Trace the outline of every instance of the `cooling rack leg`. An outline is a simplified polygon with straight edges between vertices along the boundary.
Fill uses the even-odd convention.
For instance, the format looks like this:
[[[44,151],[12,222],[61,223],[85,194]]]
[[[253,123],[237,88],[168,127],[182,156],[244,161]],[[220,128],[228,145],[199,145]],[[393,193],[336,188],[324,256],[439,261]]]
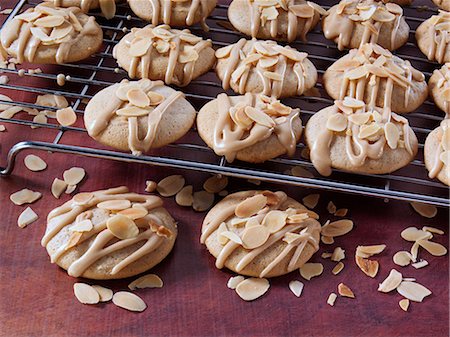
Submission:
[[[16,144],[10,149],[10,150],[7,157],[7,163],[6,167],[0,167],[0,176],[7,176],[11,174],[14,168],[15,164],[15,160],[19,152],[25,149],[29,148],[33,147],[32,146],[31,142],[21,142]]]

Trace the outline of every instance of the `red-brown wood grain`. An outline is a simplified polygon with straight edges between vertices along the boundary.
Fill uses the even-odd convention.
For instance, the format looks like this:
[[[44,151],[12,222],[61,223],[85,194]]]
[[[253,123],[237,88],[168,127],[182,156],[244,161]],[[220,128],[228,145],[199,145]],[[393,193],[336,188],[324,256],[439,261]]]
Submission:
[[[20,154],[13,175],[0,179],[1,230],[0,241],[0,336],[260,336],[449,336],[449,256],[434,257],[421,249],[420,256],[431,264],[419,271],[410,266],[403,268],[393,265],[392,255],[399,250],[410,250],[411,244],[400,238],[400,231],[409,226],[421,227],[426,224],[440,228],[446,232],[444,236],[435,235],[434,240],[448,246],[448,209],[439,209],[438,216],[432,219],[424,219],[414,212],[408,203],[352,196],[344,194],[322,193],[319,207],[322,223],[330,218],[325,209],[330,199],[339,207],[350,208],[349,217],[355,221],[355,229],[331,246],[323,245],[311,261],[324,263],[323,275],[310,281],[303,280],[297,272],[271,280],[271,288],[264,297],[249,304],[243,301],[225,285],[232,273],[214,268],[214,259],[198,241],[203,214],[179,207],[168,197],[164,204],[178,222],[179,236],[173,251],[161,264],[152,270],[164,280],[163,289],[144,289],[136,292],[148,305],[147,310],[139,314],[128,312],[109,303],[92,306],[82,305],[73,297],[72,285],[79,280],[68,276],[63,270],[51,264],[45,250],[39,243],[45,229],[45,218],[49,211],[68,199],[67,194],[57,201],[50,193],[50,187],[55,176],[61,178],[63,170],[79,165],[87,170],[87,178],[80,184],[79,191],[86,191],[126,184],[132,191],[143,192],[146,179],[158,180],[172,173],[182,173],[195,190],[200,188],[207,175],[82,157],[37,152],[49,165],[44,172],[31,173],[23,166],[23,158],[29,151]],[[411,303],[409,312],[403,312],[398,305],[401,296],[395,292],[387,294],[377,292],[378,285],[387,275],[392,267],[401,271],[405,277],[413,277],[434,292],[421,303]],[[30,206],[39,214],[39,220],[24,229],[17,228],[17,218],[26,206],[15,206],[9,199],[10,194],[25,187],[42,192],[44,197]],[[0,134],[0,164],[4,165],[6,156],[11,145],[22,139],[54,139],[55,133],[38,129],[30,131],[30,127],[7,124],[7,131]],[[373,258],[380,262],[380,271],[375,279],[368,278],[354,264],[354,253],[357,245],[387,243],[386,251]],[[339,245],[346,250],[345,269],[336,277],[330,273],[335,263],[320,258],[321,251],[330,251]],[[341,282],[347,284],[355,293],[356,299],[338,298],[333,308],[325,303],[330,292],[337,292],[337,285]],[[315,191],[298,188],[285,188],[264,183],[258,188],[287,190],[296,199]],[[130,279],[117,281],[97,282],[82,280],[92,284],[99,284],[116,290],[126,290]],[[300,280],[306,284],[302,296],[298,299],[287,289],[290,280]],[[256,187],[246,182],[232,180],[230,191]],[[15,1],[1,0],[3,9],[12,6]]]

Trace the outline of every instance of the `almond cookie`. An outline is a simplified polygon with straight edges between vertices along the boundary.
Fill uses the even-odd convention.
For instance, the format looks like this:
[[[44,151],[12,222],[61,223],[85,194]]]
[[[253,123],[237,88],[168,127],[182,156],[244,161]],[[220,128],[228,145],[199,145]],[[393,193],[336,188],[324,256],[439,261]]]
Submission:
[[[328,10],[328,14],[323,20],[323,29],[325,37],[336,42],[340,51],[346,48],[357,48],[365,43],[376,43],[390,50],[396,50],[407,42],[409,35],[409,27],[403,16],[403,10],[399,5],[392,3],[385,4],[374,0],[343,0],[339,3]]]
[[[113,18],[116,12],[116,3],[123,1],[121,0],[45,0],[43,1],[52,3],[56,7],[65,7],[63,8],[72,7],[77,7],[81,9],[85,13],[89,12],[89,10],[101,8],[100,9],[105,18],[109,19]]]
[[[450,0],[432,0],[438,7],[447,11],[450,11]]]
[[[152,25],[156,26],[163,23],[175,27],[190,26],[200,22],[204,29],[208,29],[205,22],[207,18],[215,8],[217,4],[217,0],[145,0],[128,0],[129,5],[133,12],[139,17],[144,20],[151,22]]]
[[[215,99],[207,103],[199,112],[197,119],[197,129],[201,137],[210,148],[219,156],[225,156],[227,161],[231,162],[235,159],[255,163],[263,162],[286,153],[292,156],[295,152],[297,143],[300,138],[302,130],[302,124],[299,116],[300,110],[290,108],[274,98],[259,94],[248,93],[244,96],[238,96],[230,97],[223,93]]]
[[[298,38],[306,42],[306,34],[316,26],[321,16],[327,13],[323,8],[313,2],[302,0],[275,0],[271,1],[263,0],[233,0],[228,9],[228,17],[232,25],[239,31],[254,38],[265,39],[272,39],[291,42]],[[247,15],[242,15],[242,13],[250,13]]]
[[[222,81],[223,88],[227,90],[231,87],[234,91],[240,94],[244,94],[248,92],[255,93],[260,93],[278,98],[300,95],[314,86],[317,80],[317,71],[311,61],[307,58],[308,54],[303,52],[299,52],[294,48],[287,46],[281,46],[273,41],[261,41],[254,39],[250,40],[242,39],[236,43],[216,50],[216,56],[218,60],[216,67],[216,72],[218,76]]]
[[[161,147],[177,140],[187,133],[194,123],[196,112],[190,103],[184,98],[184,94],[164,85],[163,81],[151,81],[147,79],[129,82],[126,80],[103,89],[92,98],[86,107],[84,115],[84,123],[89,135],[101,143],[123,151],[131,151],[134,155],[138,155],[151,149]]]
[[[93,17],[87,16],[77,7],[65,8],[55,8],[52,4],[44,3],[29,9],[5,24],[0,33],[1,43],[10,56],[15,57],[20,63],[29,62],[48,64],[57,64],[77,62],[84,59],[95,53],[101,48],[103,36],[102,30]]]
[[[389,51],[375,44],[365,44],[358,49],[354,49],[331,65],[324,74],[323,80],[326,91],[333,99],[343,99],[346,95],[363,101],[371,106],[388,107],[398,113],[407,113],[415,110],[424,102],[428,94],[428,89],[425,77],[421,72],[412,67],[411,63],[394,55]]]
[[[335,101],[334,105],[321,110],[310,118],[305,129],[306,142],[310,150],[310,159],[316,169],[321,175],[328,176],[332,173],[331,167],[357,173],[380,174],[390,173],[405,166],[413,160],[418,151],[418,141],[406,118],[393,113],[389,108],[368,107],[361,101],[346,96],[343,101]]]
[[[218,269],[227,268],[242,275],[258,277],[274,277],[286,274],[303,266],[319,248],[319,243],[321,227],[317,221],[318,215],[306,209],[303,205],[291,198],[281,191],[276,192],[266,191],[244,191],[229,195],[213,207],[206,216],[202,226],[201,243],[205,244],[210,253],[217,259],[215,264]]]
[[[450,62],[450,48],[449,44],[450,36],[450,13],[440,10],[438,15],[434,15],[420,25],[416,31],[416,37],[417,43],[421,51],[426,55],[429,60],[441,63]]]
[[[430,94],[434,101],[437,106],[446,113],[446,118],[450,116],[450,68],[449,70],[450,63],[446,63],[439,69],[435,69],[433,73],[428,82]]]
[[[131,32],[122,38],[118,44],[113,48],[113,55],[119,65],[126,70],[131,78],[148,78],[152,80],[162,80],[167,84],[174,84],[178,86],[186,86],[194,79],[202,75],[212,68],[216,60],[212,46],[211,40],[205,40],[192,34],[187,29],[183,30],[172,29],[167,25],[162,25],[155,27],[149,25],[143,28],[132,28]]]
[[[441,122],[440,126],[433,130],[426,138],[424,149],[424,159],[425,165],[429,173],[429,177],[432,179],[436,178],[446,185],[450,186],[450,119],[445,119]]]
[[[161,262],[172,250],[177,234],[177,227],[175,221],[163,207],[163,201],[159,197],[152,195],[142,195],[129,192],[127,187],[118,187],[105,190],[77,194],[70,200],[50,212],[47,218],[47,228],[41,242],[42,246],[46,248],[52,262],[66,270],[70,276],[94,279],[118,279],[130,277],[146,271]]]

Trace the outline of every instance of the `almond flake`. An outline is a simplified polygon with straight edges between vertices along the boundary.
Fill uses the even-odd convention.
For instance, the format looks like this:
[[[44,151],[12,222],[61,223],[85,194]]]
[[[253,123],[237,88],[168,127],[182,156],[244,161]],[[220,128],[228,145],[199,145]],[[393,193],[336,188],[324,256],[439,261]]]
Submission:
[[[422,261],[414,263],[412,265],[414,268],[419,269],[424,267],[430,264],[427,262],[429,261],[423,260]]]
[[[268,291],[270,284],[268,280],[264,278],[248,278],[238,284],[235,290],[239,297],[246,301],[252,301],[264,295]]]
[[[127,209],[131,207],[131,203],[129,200],[125,199],[120,199],[118,200],[109,200],[98,203],[97,206],[98,208],[107,210],[112,211],[119,211]]]
[[[335,275],[339,274],[344,268],[345,266],[343,262],[338,262],[332,270],[332,274]]]
[[[283,78],[282,77],[279,73],[268,71],[264,71],[263,74],[263,76],[271,80],[276,81],[282,81]]]
[[[193,197],[193,201],[192,206],[195,211],[202,212],[207,210],[213,205],[214,201],[214,194],[210,193],[206,191],[203,190],[201,191],[194,192]]]
[[[183,206],[192,206],[193,202],[193,186],[191,185],[187,185],[182,188],[176,195],[175,200],[178,205]]]
[[[333,214],[338,217],[343,217],[347,215],[348,211],[348,209],[346,208],[341,208],[343,209],[339,209]]]
[[[340,296],[351,298],[355,298],[355,296],[352,290],[346,285],[342,283],[341,282],[338,286],[338,292]]]
[[[65,171],[64,170],[63,177],[64,181],[69,185],[76,185],[81,182],[84,178],[86,173],[84,169],[79,167],[73,167],[69,169]]]
[[[147,307],[145,303],[141,298],[134,294],[129,292],[123,291],[119,291],[114,294],[112,300],[115,305],[122,308],[126,309],[130,311],[140,312],[144,311]]]
[[[344,250],[340,247],[336,247],[333,252],[331,258],[332,261],[337,262],[338,262],[344,259],[345,257],[345,250]]]
[[[437,213],[437,209],[436,207],[432,205],[415,202],[411,202],[410,204],[416,212],[422,216],[427,218],[431,218],[435,217]]]
[[[48,42],[46,43],[53,41],[53,39],[48,36],[41,27],[31,27],[30,30],[33,36],[43,42]]]
[[[165,97],[162,95],[158,93],[151,91],[150,90],[147,94],[147,95],[150,100],[150,106],[156,106],[160,104],[160,103],[164,101]]]
[[[321,275],[323,271],[323,265],[320,263],[306,263],[301,267],[299,268],[300,274],[303,278],[309,281],[312,278]]]
[[[226,176],[216,175],[209,178],[204,182],[203,187],[207,192],[212,193],[218,193],[224,189],[228,184],[228,179]]]
[[[267,227],[263,226],[253,226],[249,227],[246,227],[242,233],[242,237],[243,247],[247,249],[253,249],[257,248],[261,246],[266,242],[270,235],[270,233]]]
[[[142,89],[138,88],[133,88],[135,89],[130,89],[127,93],[127,97],[129,102],[135,106],[143,108],[148,107],[150,104],[150,99],[147,95]]]
[[[335,213],[337,208],[336,208],[335,204],[331,201],[327,204],[327,210],[330,214],[334,214]]]
[[[368,276],[374,278],[378,272],[379,264],[377,261],[370,260],[356,255],[355,256],[356,263],[361,270]]]
[[[396,149],[400,138],[400,132],[398,128],[391,122],[387,122],[384,127],[385,131],[385,135],[388,146],[392,149]]]
[[[62,180],[55,178],[52,184],[51,188],[51,192],[54,197],[58,199],[61,195],[66,189],[68,185],[67,183]]]
[[[74,192],[76,190],[77,186],[78,185],[67,185],[67,187],[65,191],[66,194],[70,194]]]
[[[347,119],[344,115],[340,113],[337,113],[332,115],[327,119],[326,128],[331,131],[340,132],[344,131],[347,127]]]
[[[363,101],[347,96],[345,96],[343,102],[342,102],[344,106],[354,109],[359,109],[365,107],[365,103]]]
[[[352,230],[353,226],[353,221],[346,219],[341,219],[343,220],[338,220],[330,223],[323,226],[321,232],[323,236],[332,237],[341,236],[346,234]]]
[[[402,281],[403,277],[401,273],[394,269],[392,269],[389,274],[387,278],[380,284],[379,283],[378,291],[382,292],[387,293],[394,290],[399,286]]]
[[[275,126],[275,123],[271,117],[270,117],[265,113],[260,110],[250,106],[246,106],[244,110],[246,115],[252,120],[257,123],[261,125],[266,127],[271,128]]]
[[[303,204],[307,207],[311,209],[314,209],[317,205],[319,201],[320,195],[321,194],[312,194],[305,196],[302,200]]]
[[[335,293],[331,293],[328,298],[327,300],[327,304],[331,305],[329,306],[334,306],[335,302],[337,298],[337,295]]]
[[[235,233],[231,231],[225,230],[222,229],[220,229],[224,231],[219,232],[219,242],[222,244],[228,242],[224,239],[227,239],[232,241],[235,243],[242,245],[242,241],[240,237]]]
[[[378,124],[374,123],[367,125],[362,125],[359,130],[359,135],[357,136],[361,139],[367,139],[371,137],[376,135],[380,129],[380,127]]]
[[[232,277],[228,280],[227,285],[228,288],[234,290],[239,284],[245,280],[245,278],[243,276],[239,275]]]
[[[332,254],[333,253],[323,252],[321,255],[321,257],[325,259],[330,258],[331,258]]]
[[[241,202],[237,205],[235,211],[235,215],[242,218],[247,218],[251,216],[256,214],[258,212],[264,207],[266,206],[267,202],[267,197],[262,194],[257,194],[255,195],[247,198]]]
[[[413,259],[410,253],[406,251],[400,251],[395,254],[394,253],[393,259],[394,263],[400,266],[406,266],[410,264]]]
[[[362,125],[366,124],[369,120],[372,114],[370,113],[356,113],[358,114],[353,114],[348,116],[348,120],[353,123],[357,125]]]
[[[140,57],[146,54],[149,48],[152,43],[152,39],[140,39],[132,42],[129,49],[129,54],[134,57]]]
[[[88,232],[93,229],[93,224],[91,220],[87,219],[86,219],[79,222],[69,228],[69,231],[74,232]]]
[[[194,49],[192,48],[186,49],[186,46],[185,49],[179,54],[178,61],[181,63],[179,64],[184,64],[197,61],[199,57],[199,56],[198,52]]]
[[[49,28],[53,28],[61,25],[65,22],[64,17],[60,16],[55,16],[51,15],[53,16],[48,16],[40,18],[33,22],[33,25],[40,27]]]
[[[21,190],[16,192],[10,195],[10,200],[16,205],[21,205],[29,203],[32,203],[41,198],[42,194],[39,192],[35,192],[31,190],[27,189],[23,189]]]
[[[262,222],[263,227],[264,226],[268,228],[269,233],[273,233],[277,232],[282,229],[285,225],[287,216],[286,212],[281,211],[277,210],[272,210],[267,213]]]
[[[416,262],[417,260],[418,255],[418,251],[420,246],[418,243],[419,242],[414,242],[414,243],[411,248],[410,259],[411,257],[412,262]]]
[[[407,312],[409,307],[410,301],[407,299],[403,299],[399,301],[399,305],[403,311]]]
[[[25,166],[31,171],[35,172],[44,170],[47,166],[46,162],[36,155],[30,154],[25,157],[24,162]]]
[[[300,297],[302,293],[304,286],[305,285],[301,282],[297,280],[294,280],[289,282],[289,288],[296,297]]]
[[[139,229],[134,222],[134,221],[123,215],[117,214],[112,217],[108,219],[106,223],[106,227],[111,231],[114,236],[120,239],[127,239],[136,237],[139,233]]]
[[[71,107],[67,107],[67,108],[57,110],[56,113],[56,118],[59,124],[63,126],[70,126],[74,124],[76,122],[77,118],[76,114],[72,108]]]
[[[125,107],[117,110],[116,113],[118,116],[131,117],[139,117],[148,115],[150,112],[150,110],[134,106],[129,106],[131,107]]]
[[[185,183],[185,178],[181,175],[172,175],[163,179],[157,184],[157,188],[156,188],[159,194],[164,197],[170,197],[175,195],[184,187]]]
[[[98,292],[99,296],[99,302],[107,302],[111,300],[113,296],[113,291],[110,289],[97,285],[92,285],[92,289],[93,288]]]
[[[436,256],[443,256],[447,254],[447,249],[442,245],[438,243],[426,240],[418,240],[417,243],[431,254],[431,255]]]
[[[124,209],[118,212],[117,214],[123,215],[133,220],[144,218],[148,213],[148,212],[147,208],[143,207],[134,207],[130,208]]]
[[[397,291],[399,294],[412,301],[418,302],[422,302],[425,297],[430,295],[432,292],[428,289],[419,283],[406,281],[402,281],[400,285],[397,287]]]
[[[18,226],[21,228],[23,228],[32,223],[38,219],[38,215],[29,207],[28,207],[19,215],[18,220]]]
[[[423,231],[427,231],[431,233],[434,233],[439,235],[443,235],[444,233],[445,232],[437,228],[428,226],[423,226],[422,229]]]
[[[147,288],[162,288],[163,286],[163,282],[161,278],[157,275],[155,274],[147,274],[135,280],[128,285],[128,288],[131,290]]]
[[[358,246],[356,250],[356,255],[365,258],[367,258],[374,255],[380,254],[386,247],[386,245],[382,244],[380,245],[362,246]]]
[[[99,302],[100,298],[99,293],[91,286],[87,284],[83,283],[75,283],[73,286],[74,293],[77,299],[80,303],[87,304],[96,304]]]
[[[414,242],[423,239],[429,239],[433,236],[430,232],[421,230],[414,227],[408,227],[401,232],[401,236],[404,240]]]
[[[157,183],[153,181],[147,180],[146,182],[146,186],[145,191],[151,193],[155,191],[157,186]]]
[[[228,45],[228,46],[217,49],[215,53],[216,58],[220,59],[223,58],[227,57],[230,53],[234,46],[235,45]]]
[[[334,241],[333,237],[330,237],[322,235],[321,237],[321,241],[325,244],[328,244],[329,245],[334,243]]]
[[[74,196],[73,199],[72,199],[75,204],[80,205],[85,205],[94,198],[94,194],[89,192],[85,192],[83,193],[79,193]]]

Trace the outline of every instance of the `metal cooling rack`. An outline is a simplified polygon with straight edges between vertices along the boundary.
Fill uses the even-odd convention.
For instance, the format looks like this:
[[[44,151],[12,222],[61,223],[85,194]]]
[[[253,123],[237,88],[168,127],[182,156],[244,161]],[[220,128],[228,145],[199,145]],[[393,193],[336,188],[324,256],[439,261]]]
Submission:
[[[440,206],[450,206],[449,189],[438,181],[429,180],[423,162],[423,144],[428,133],[438,126],[444,115],[430,100],[426,102],[415,112],[407,115],[420,143],[418,156],[409,166],[387,175],[351,174],[335,169],[331,177],[321,177],[314,169],[311,163],[300,155],[305,145],[299,143],[297,153],[293,158],[281,157],[258,165],[236,162],[231,164],[216,155],[203,143],[193,129],[181,141],[139,157],[105,148],[91,140],[81,122],[85,102],[101,89],[126,77],[126,73],[118,68],[112,56],[112,49],[130,27],[146,25],[131,12],[125,4],[119,4],[117,16],[108,22],[98,13],[92,13],[103,28],[105,35],[103,50],[82,63],[52,66],[33,65],[25,64],[18,66],[25,69],[41,67],[44,72],[19,74],[19,69],[2,69],[10,78],[9,84],[0,84],[0,93],[16,90],[16,96],[25,97],[22,101],[9,102],[0,100],[0,103],[39,109],[56,110],[51,107],[38,106],[34,103],[36,95],[53,94],[65,96],[79,116],[79,125],[68,127],[62,127],[52,119],[45,123],[36,123],[26,114],[20,113],[11,119],[0,118],[0,122],[15,128],[31,126],[56,132],[53,141],[40,141],[26,140],[9,146],[5,168],[0,167],[0,173],[3,177],[12,173],[16,157],[21,150],[31,149],[169,167],[220,174],[236,177],[378,197],[423,202]],[[411,61],[414,66],[424,72],[428,79],[433,69],[441,66],[428,61],[418,50],[414,42],[415,27],[436,12],[435,8],[424,6],[405,7],[405,16],[411,28],[410,41],[395,54]],[[308,34],[308,42],[290,43],[298,49],[307,52],[321,75],[325,69],[346,52],[339,52],[334,44],[324,38],[320,30],[316,29]],[[215,47],[224,46],[237,41],[243,35],[233,30],[227,19],[227,5],[218,5],[212,16],[207,21],[211,31],[205,33],[198,27],[190,28],[194,33],[212,39]],[[197,109],[223,91],[220,82],[211,71],[182,89]],[[319,81],[314,92],[309,95],[285,100],[287,104],[301,108],[304,126],[310,116],[319,110],[332,104],[332,100],[328,97]],[[31,6],[37,5],[40,1],[20,0],[7,20]],[[56,78],[59,73],[70,76],[63,87],[56,85]],[[293,176],[289,170],[298,165],[305,170],[302,176]],[[315,1],[328,9],[330,1]],[[31,139],[36,131],[27,132]],[[45,82],[45,88],[40,87]]]

